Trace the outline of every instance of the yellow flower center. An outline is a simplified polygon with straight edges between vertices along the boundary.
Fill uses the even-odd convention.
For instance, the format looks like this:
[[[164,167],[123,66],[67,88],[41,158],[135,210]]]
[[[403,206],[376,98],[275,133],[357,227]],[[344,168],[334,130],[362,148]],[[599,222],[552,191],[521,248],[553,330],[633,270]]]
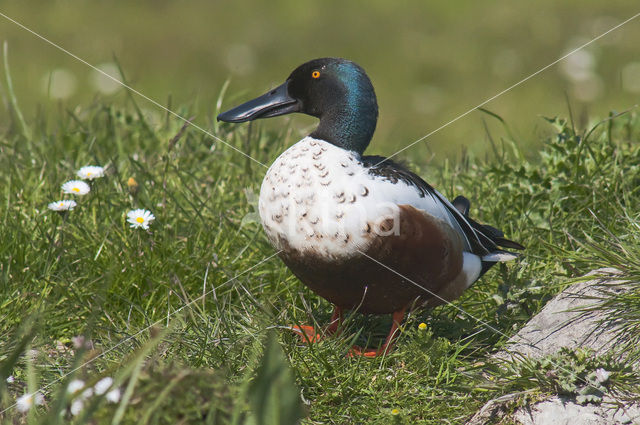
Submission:
[[[64,205],[64,202],[60,202],[59,205],[61,207],[65,206]]]
[[[87,172],[87,176],[91,176],[93,174],[91,172]]]
[[[398,415],[400,413],[398,409],[393,409],[392,411],[391,409],[391,414],[394,415]]]
[[[142,217],[137,217],[136,220],[138,223],[142,223],[144,222],[144,218]]]
[[[81,190],[77,187],[73,187],[72,190],[74,192],[78,192]]]
[[[424,323],[420,323],[418,326],[419,329],[421,330],[425,330],[427,327],[428,326]]]

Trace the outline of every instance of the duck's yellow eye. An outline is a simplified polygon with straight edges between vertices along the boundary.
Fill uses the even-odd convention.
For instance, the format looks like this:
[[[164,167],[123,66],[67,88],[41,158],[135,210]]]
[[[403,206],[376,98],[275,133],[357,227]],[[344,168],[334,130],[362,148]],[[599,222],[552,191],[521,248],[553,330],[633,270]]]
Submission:
[[[320,74],[320,72],[316,70],[312,72],[311,76],[315,79],[319,78]]]

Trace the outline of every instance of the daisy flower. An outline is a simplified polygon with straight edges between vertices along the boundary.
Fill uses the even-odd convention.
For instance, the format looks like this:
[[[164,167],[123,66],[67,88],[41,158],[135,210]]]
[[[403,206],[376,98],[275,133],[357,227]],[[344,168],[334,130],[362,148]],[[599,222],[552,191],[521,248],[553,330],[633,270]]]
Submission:
[[[127,212],[127,220],[130,224],[130,228],[139,228],[148,229],[150,223],[156,218],[150,211],[143,209],[138,209]]]
[[[117,403],[120,399],[121,393],[119,388],[116,388],[106,393],[105,397],[109,402],[113,403]]]
[[[104,168],[100,166],[84,166],[77,171],[77,176],[84,180],[91,180],[105,176],[104,175]]]
[[[35,405],[42,405],[44,402],[44,397],[41,393],[37,392],[36,393],[26,394],[22,396],[17,399],[16,404],[17,409],[21,412],[26,412],[31,409]]]
[[[427,329],[427,327],[426,323],[423,322],[419,324],[418,327],[419,330],[423,330],[422,331]]]
[[[65,183],[61,187],[64,193],[69,194],[79,195],[83,195],[87,194],[90,190],[90,186],[83,181],[79,180],[73,180]]]
[[[75,201],[71,200],[59,200],[61,201],[52,202],[48,204],[48,208],[51,210],[61,212],[73,210],[76,206],[77,204]]]
[[[70,413],[74,416],[76,416],[82,411],[84,406],[84,402],[79,399],[75,399],[71,404],[69,410],[70,408]]]
[[[94,387],[95,393],[97,395],[101,395],[105,393],[111,386],[113,383],[113,379],[110,377],[106,377],[101,379],[96,383]]]
[[[84,381],[77,379],[73,379],[69,384],[67,388],[67,392],[71,394],[74,394],[83,389],[85,385]]]

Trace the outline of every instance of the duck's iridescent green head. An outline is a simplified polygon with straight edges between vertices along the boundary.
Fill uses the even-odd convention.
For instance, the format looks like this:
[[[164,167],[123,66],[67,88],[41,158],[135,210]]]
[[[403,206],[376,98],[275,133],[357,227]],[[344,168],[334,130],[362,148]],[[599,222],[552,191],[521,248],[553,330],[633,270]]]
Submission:
[[[378,111],[375,93],[371,82],[363,69],[353,62],[338,58],[323,58],[312,60],[297,67],[282,85],[259,97],[218,115],[218,120],[230,122],[243,122],[261,118],[266,118],[296,112],[300,112],[319,118],[320,122],[317,128],[310,136],[324,140],[342,148],[362,153],[368,145],[376,127]]]

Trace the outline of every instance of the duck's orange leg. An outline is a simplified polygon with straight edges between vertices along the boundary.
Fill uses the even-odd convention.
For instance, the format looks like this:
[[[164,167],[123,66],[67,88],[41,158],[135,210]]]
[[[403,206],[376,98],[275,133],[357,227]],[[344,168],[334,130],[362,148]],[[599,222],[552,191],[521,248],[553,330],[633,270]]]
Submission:
[[[328,326],[326,329],[326,333],[330,335],[334,334],[338,331],[338,327],[341,325],[343,318],[343,309],[335,305],[333,313]]]
[[[356,346],[351,348],[347,356],[349,357],[362,356],[371,358],[386,354],[391,351],[398,335],[398,328],[404,318],[406,307],[393,313],[393,322],[390,331],[385,340],[384,344],[379,349],[366,349]]]
[[[299,337],[302,343],[309,344],[317,342],[321,340],[322,336],[318,333],[316,333],[314,326],[304,325],[295,325],[288,328],[292,331]]]
[[[308,344],[318,342],[323,339],[323,335],[317,332],[313,326],[305,325],[295,325],[290,328],[293,332],[297,334],[303,343]],[[343,312],[342,308],[335,306],[328,326],[324,332],[328,335],[332,335],[336,333],[340,324],[341,324],[343,317]]]

